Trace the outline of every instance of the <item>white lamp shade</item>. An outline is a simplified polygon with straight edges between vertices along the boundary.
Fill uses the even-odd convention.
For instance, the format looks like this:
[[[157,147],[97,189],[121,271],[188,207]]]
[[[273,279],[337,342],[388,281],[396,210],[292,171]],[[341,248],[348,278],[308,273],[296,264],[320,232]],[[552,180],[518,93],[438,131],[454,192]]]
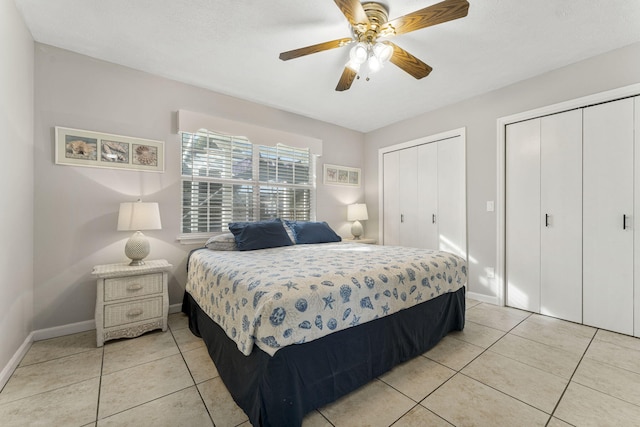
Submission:
[[[162,229],[158,203],[152,202],[139,202],[129,202],[121,203],[119,211],[117,230],[120,231],[157,230]]]
[[[367,209],[366,204],[354,204],[348,205],[347,218],[348,221],[368,220],[368,213]]]

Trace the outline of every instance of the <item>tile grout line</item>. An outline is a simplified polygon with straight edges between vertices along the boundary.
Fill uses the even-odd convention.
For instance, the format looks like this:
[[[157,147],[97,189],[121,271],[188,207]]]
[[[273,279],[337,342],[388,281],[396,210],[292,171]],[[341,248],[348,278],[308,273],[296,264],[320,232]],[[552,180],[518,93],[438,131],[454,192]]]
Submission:
[[[547,427],[552,418],[554,418],[554,415],[568,388],[571,384],[576,373],[581,364],[584,359],[589,348],[595,339],[595,337],[600,329],[596,327],[596,330],[593,335],[583,353],[580,359],[572,373],[565,387],[551,413],[550,420],[546,423]],[[557,418],[565,422],[569,423],[561,418]]]
[[[481,381],[467,375],[461,371],[483,354],[491,349],[495,344],[506,336],[512,333],[517,327],[531,317],[536,313],[531,312],[528,316],[524,318],[506,332],[497,340],[488,347],[480,354],[473,359],[462,368],[457,373],[486,386],[502,394],[518,401],[536,410],[548,415],[550,416],[545,424],[547,427],[553,416],[555,410],[571,381],[570,378],[565,389],[550,414],[548,414],[544,411],[520,399]],[[556,348],[547,344],[538,342],[538,341],[522,337],[516,334],[512,335],[540,344],[546,345],[550,347]],[[502,356],[536,369],[541,369],[511,358],[506,356]],[[595,332],[584,352],[583,357],[592,341],[595,337]],[[571,377],[572,378],[581,362],[582,357],[576,366]],[[554,374],[550,374],[559,378],[566,379]],[[501,355],[499,352],[495,354]]]
[[[195,388],[208,415],[213,427],[215,427],[215,422],[209,409],[205,402],[199,387],[184,356],[184,354],[182,350],[178,344],[176,339],[173,333],[173,329],[170,327],[168,327],[171,336],[179,351],[179,353],[192,379]],[[207,351],[208,355],[208,349],[205,344],[204,346]]]
[[[509,397],[549,416],[546,425],[548,424],[553,416],[553,410],[551,414],[548,414],[540,409],[516,397],[509,394],[481,381],[469,376],[461,371],[481,356],[488,351],[499,341],[509,334],[522,323],[531,317],[535,313],[531,313],[521,320],[510,329],[506,332],[502,331],[504,334],[470,361],[461,368],[453,375],[434,390],[426,397],[423,401],[438,390],[445,384],[454,378],[458,374],[477,382],[483,385],[492,389],[501,394]],[[438,363],[450,369],[452,369],[438,362],[434,360],[434,362]],[[430,411],[441,418],[436,412]],[[445,421],[450,422],[446,418]],[[467,342],[462,340],[461,340],[457,339],[460,341]],[[487,325],[482,325],[487,327]],[[531,340],[533,342],[537,341]],[[458,339],[453,337],[451,338]],[[427,408],[425,409],[431,410]]]
[[[29,395],[20,397],[0,404],[0,406],[20,401],[21,400],[27,399],[47,393],[55,392],[64,388],[78,385],[79,384],[91,380],[95,378],[100,378],[102,374],[98,374],[98,375],[91,377],[75,381],[68,384],[58,386],[49,390],[39,391]],[[74,356],[78,354],[85,353],[83,352],[77,353],[52,359],[50,360],[59,360],[68,357]],[[28,365],[24,368],[28,368],[39,364],[49,362],[49,360]],[[18,368],[17,368],[9,379],[12,379],[18,369]],[[2,391],[6,390],[6,384]],[[97,349],[92,349],[92,351]],[[7,380],[7,385],[9,382]]]
[[[63,359],[67,357],[75,356],[84,353],[85,353],[96,350],[94,348],[91,348],[83,350],[61,356],[55,357],[48,359],[30,363],[22,366],[21,362],[16,369],[25,368],[35,366],[39,364],[50,362]]]
[[[624,399],[620,397],[615,396],[605,391],[583,384],[579,382],[574,382],[574,384],[578,384],[580,386],[615,399],[621,402],[629,404],[640,408],[640,404],[629,401]],[[615,365],[598,359],[588,358],[594,362],[607,366],[611,368],[627,372],[633,374],[640,375],[640,373],[624,368]],[[600,330],[608,332],[613,332],[598,328],[597,328],[595,333],[587,348],[587,351],[593,341],[597,341],[595,337]],[[600,341],[617,346],[625,348],[632,351],[637,351],[634,349],[626,347],[610,342],[600,340]],[[585,349],[585,352],[578,365],[579,367],[583,360],[587,358]],[[571,381],[573,381],[573,377],[572,375]],[[574,373],[577,371],[577,367]]]
[[[120,369],[105,375],[115,374],[124,370],[147,364],[156,362],[160,360],[175,356],[179,354],[181,357],[189,374],[192,378],[194,384],[174,391],[162,396],[159,396],[146,402],[143,402],[132,407],[124,409],[109,415],[102,419],[107,419],[117,415],[128,411],[158,400],[185,390],[191,387],[195,386],[202,401],[202,396],[200,394],[192,374],[176,341],[172,330],[168,326],[168,330],[161,333],[169,333],[178,351],[178,353],[147,361],[137,365],[127,368]],[[203,400],[202,402],[208,414],[213,426],[215,427],[215,425]],[[102,380],[102,370],[101,368],[100,384]],[[103,347],[103,362],[104,360],[104,345]]]
[[[102,349],[102,353],[100,371],[99,379],[98,384],[98,391],[96,407],[95,419],[96,427],[99,419],[100,400],[102,383],[102,377],[104,366],[104,345],[103,343]]]
[[[157,397],[146,402],[143,402],[129,408],[127,408],[109,415],[101,419],[101,420],[105,420],[115,416],[134,409],[148,404],[150,403],[161,399],[172,395],[183,391],[193,386],[189,386],[181,389],[176,390],[165,395]]]
[[[423,405],[421,403],[447,383],[452,380],[455,376],[459,374],[476,381],[478,381],[460,372],[464,369],[464,368],[483,354],[497,342],[505,336],[521,323],[531,316],[531,314],[529,314],[510,329],[507,332],[499,330],[504,333],[499,339],[489,346],[458,370],[453,369],[439,362],[425,356],[429,360],[442,366],[455,371],[455,373],[441,384],[429,393],[426,397],[421,400],[418,404],[431,412],[448,423],[454,425],[454,424],[449,421],[430,409]],[[472,309],[484,303],[479,303],[469,309]],[[468,342],[452,337],[453,338],[459,341],[467,343]],[[465,325],[467,320],[466,317],[466,309],[465,312]],[[508,396],[506,393],[496,390],[497,391]],[[489,326],[478,323],[483,326],[488,327]],[[483,385],[491,387],[479,381]],[[476,345],[476,347],[482,347]]]

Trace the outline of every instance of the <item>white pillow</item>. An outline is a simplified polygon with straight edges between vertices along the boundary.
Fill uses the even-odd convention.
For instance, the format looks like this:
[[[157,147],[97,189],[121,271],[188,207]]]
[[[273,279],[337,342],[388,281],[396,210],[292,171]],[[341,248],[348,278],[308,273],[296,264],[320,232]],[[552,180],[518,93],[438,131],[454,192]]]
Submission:
[[[231,233],[222,233],[214,236],[208,239],[205,245],[208,249],[212,250],[221,251],[233,251],[238,250],[234,235]]]

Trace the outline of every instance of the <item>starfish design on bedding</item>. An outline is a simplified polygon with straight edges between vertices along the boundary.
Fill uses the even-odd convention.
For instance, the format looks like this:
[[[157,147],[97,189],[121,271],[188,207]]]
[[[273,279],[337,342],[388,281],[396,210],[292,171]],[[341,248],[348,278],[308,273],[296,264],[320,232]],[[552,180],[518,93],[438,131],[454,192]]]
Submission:
[[[291,289],[300,290],[297,288],[297,284],[292,282],[293,281],[289,281],[288,283],[283,284],[284,287],[285,285],[290,292]]]
[[[323,299],[325,303],[325,310],[328,306],[331,309],[333,309],[333,305],[332,305],[335,301],[335,300],[330,293],[328,297],[323,297]]]

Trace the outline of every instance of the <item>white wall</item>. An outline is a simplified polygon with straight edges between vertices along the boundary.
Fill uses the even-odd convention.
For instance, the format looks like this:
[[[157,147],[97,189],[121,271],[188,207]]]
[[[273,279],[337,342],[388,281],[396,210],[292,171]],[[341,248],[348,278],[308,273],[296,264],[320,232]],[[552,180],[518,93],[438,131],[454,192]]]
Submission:
[[[468,215],[469,291],[495,299],[499,295],[495,280],[487,277],[487,268],[496,268],[497,246],[496,213],[503,206],[497,206],[495,212],[486,212],[486,202],[497,200],[497,158],[496,145],[497,131],[496,120],[501,117],[640,82],[640,43],[631,45],[515,84],[369,133],[365,138],[365,195],[370,214],[369,225],[369,237],[377,237],[378,211],[378,149],[387,146],[462,127],[467,128],[467,209]]]
[[[151,258],[164,258],[174,265],[170,286],[170,304],[180,304],[186,279],[185,266],[187,254],[193,247],[176,242],[180,220],[180,147],[176,127],[176,110],[183,109],[259,126],[322,139],[325,152],[317,167],[320,172],[324,162],[353,167],[362,167],[364,136],[360,133],[144,73],[42,44],[36,44],[35,63],[35,148],[35,321],[34,330],[93,319],[95,306],[95,280],[90,275],[93,265],[126,261],[124,245],[130,233],[116,232],[117,212],[120,202],[133,201],[141,196],[147,201],[159,201],[163,230],[144,232],[151,240]],[[166,172],[155,173],[54,165],[54,125],[165,141]],[[323,185],[318,175],[317,219],[326,221],[342,235],[349,235],[349,225],[346,221],[346,204],[364,200],[364,189]]]
[[[0,212],[0,235],[2,239],[0,246],[0,390],[10,370],[19,360],[11,360],[32,331],[33,307],[33,175],[34,171],[33,160],[34,145],[33,140],[33,112],[34,86],[33,82],[34,60],[34,42],[12,0],[0,0],[0,144],[2,148],[3,160],[0,170],[0,194],[2,201]]]

